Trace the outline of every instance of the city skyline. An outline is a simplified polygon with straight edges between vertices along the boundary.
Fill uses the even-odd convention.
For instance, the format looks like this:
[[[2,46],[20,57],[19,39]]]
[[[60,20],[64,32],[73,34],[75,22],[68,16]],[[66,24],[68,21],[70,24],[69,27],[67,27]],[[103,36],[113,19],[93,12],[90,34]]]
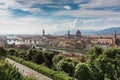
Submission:
[[[45,29],[46,31],[46,33],[53,33],[58,31],[78,29],[83,30],[93,29],[94,30],[99,30],[112,27],[120,27],[120,0],[105,0],[107,1],[101,0],[59,0],[61,1],[55,0],[28,0],[30,1],[24,0],[0,0],[0,34],[42,34],[42,30]]]

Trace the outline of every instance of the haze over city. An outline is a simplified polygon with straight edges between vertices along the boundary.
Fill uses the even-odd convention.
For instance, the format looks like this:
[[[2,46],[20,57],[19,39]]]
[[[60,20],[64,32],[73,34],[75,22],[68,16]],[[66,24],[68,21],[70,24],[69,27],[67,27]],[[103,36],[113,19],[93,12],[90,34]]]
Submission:
[[[42,30],[45,29],[46,31],[46,33],[52,33],[65,30],[71,30],[75,29],[86,30],[88,29],[99,30],[107,28],[116,27],[120,27],[120,0],[28,0],[30,1],[26,0],[0,0],[0,34],[42,34]]]

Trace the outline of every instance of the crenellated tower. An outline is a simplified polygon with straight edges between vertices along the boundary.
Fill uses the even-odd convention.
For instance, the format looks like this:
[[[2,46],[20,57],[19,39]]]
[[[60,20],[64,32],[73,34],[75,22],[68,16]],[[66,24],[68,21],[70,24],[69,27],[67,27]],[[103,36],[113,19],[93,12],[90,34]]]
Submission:
[[[42,30],[43,33],[43,36],[45,36],[45,30],[43,28],[43,32]]]
[[[115,29],[113,39],[113,43],[116,44],[116,41],[117,33]]]

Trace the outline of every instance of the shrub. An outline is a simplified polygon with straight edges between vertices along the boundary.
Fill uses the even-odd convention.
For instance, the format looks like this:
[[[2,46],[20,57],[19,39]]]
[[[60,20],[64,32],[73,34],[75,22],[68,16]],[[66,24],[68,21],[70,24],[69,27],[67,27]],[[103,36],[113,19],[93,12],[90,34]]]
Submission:
[[[8,64],[10,63],[3,61],[5,60],[0,60],[0,80],[23,80],[23,76],[21,75],[16,67],[11,64]]]

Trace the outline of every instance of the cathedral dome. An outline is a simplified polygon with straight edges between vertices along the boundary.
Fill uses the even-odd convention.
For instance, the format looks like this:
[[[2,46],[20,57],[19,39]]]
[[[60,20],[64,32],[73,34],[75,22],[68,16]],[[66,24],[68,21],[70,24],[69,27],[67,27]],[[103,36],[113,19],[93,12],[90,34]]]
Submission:
[[[76,31],[76,38],[80,38],[81,37],[81,33],[79,29]]]
[[[76,35],[81,35],[81,33],[79,29],[76,31]]]

